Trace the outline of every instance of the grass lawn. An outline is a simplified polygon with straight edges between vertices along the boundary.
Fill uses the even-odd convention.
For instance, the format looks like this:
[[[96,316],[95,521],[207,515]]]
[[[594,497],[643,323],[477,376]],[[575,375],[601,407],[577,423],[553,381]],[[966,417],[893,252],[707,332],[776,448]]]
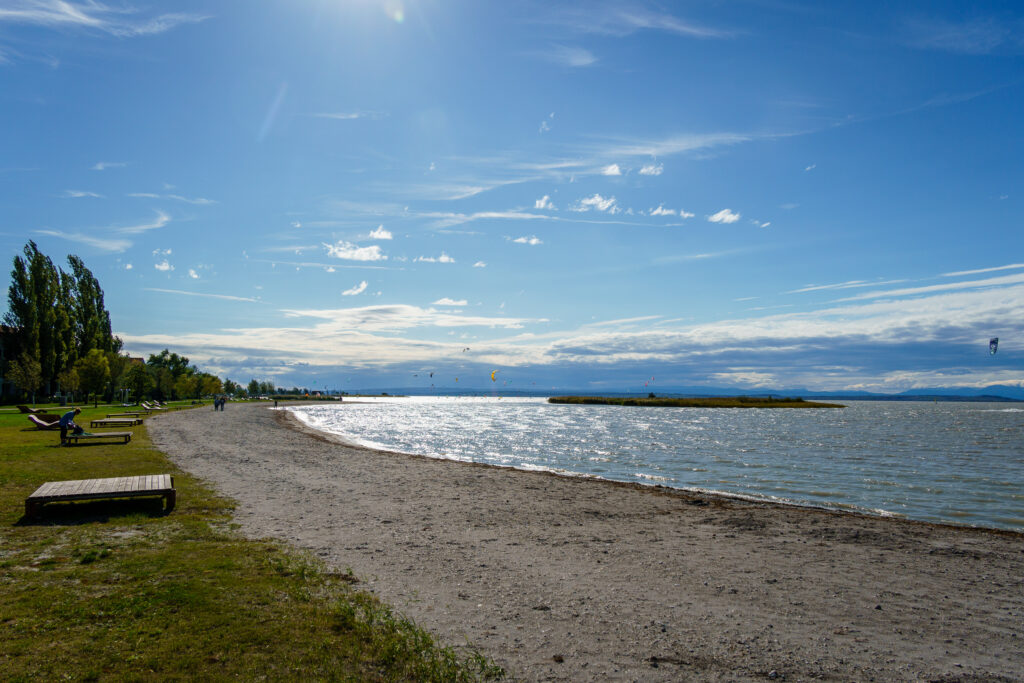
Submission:
[[[332,573],[316,560],[279,542],[246,540],[233,529],[232,502],[176,468],[150,443],[144,426],[136,426],[130,444],[106,443],[59,448],[59,431],[37,431],[22,413],[0,410],[0,670],[5,681],[70,680],[269,680],[472,681],[502,678],[502,671],[471,648],[446,648],[360,588],[351,573]],[[24,519],[24,499],[45,481],[172,473],[178,502],[172,514],[164,514],[159,499],[47,504],[37,520]],[[121,409],[84,407],[78,421],[90,432],[89,421]]]

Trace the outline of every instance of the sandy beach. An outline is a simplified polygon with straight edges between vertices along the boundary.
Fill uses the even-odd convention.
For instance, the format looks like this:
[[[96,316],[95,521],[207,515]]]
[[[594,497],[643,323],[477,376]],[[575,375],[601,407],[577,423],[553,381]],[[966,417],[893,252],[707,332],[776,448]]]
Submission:
[[[1024,681],[1024,535],[836,513],[388,453],[352,447],[302,426],[295,418],[262,404],[229,404],[223,413],[204,408],[161,415],[146,422],[153,442],[177,464],[238,501],[235,519],[248,536],[278,538],[309,550],[340,571],[351,569],[366,588],[455,647],[470,642],[505,668],[513,680],[732,681],[762,680],[923,681]]]

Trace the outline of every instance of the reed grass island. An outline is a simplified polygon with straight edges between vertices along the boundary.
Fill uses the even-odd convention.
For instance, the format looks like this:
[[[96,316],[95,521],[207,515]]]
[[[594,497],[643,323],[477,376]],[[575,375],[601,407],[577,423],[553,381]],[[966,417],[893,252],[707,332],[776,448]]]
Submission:
[[[607,405],[653,407],[735,408],[844,408],[842,404],[806,401],[802,398],[770,397],[749,397],[745,396],[729,397],[671,398],[648,397],[646,398],[634,397],[564,396],[549,397],[548,402],[554,404],[591,405]]]

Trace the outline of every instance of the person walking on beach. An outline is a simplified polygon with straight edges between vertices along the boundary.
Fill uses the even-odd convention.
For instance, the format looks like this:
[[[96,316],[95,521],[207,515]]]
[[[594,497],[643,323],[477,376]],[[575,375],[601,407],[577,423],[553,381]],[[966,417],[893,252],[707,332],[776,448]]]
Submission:
[[[67,439],[67,435],[69,428],[74,430],[76,434],[80,429],[74,421],[75,416],[81,413],[81,409],[77,407],[65,413],[59,420],[61,446],[66,445]]]

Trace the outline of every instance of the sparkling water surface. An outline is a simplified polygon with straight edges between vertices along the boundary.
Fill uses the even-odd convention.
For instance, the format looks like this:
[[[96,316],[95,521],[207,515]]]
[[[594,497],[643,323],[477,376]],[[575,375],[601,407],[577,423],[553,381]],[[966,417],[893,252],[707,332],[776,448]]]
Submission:
[[[540,398],[422,397],[357,398],[340,404],[288,408],[309,425],[362,446],[420,455],[722,493],[753,498],[917,519],[1024,531],[1024,407],[1010,403],[901,402],[851,402],[843,409],[730,409],[552,405]]]

